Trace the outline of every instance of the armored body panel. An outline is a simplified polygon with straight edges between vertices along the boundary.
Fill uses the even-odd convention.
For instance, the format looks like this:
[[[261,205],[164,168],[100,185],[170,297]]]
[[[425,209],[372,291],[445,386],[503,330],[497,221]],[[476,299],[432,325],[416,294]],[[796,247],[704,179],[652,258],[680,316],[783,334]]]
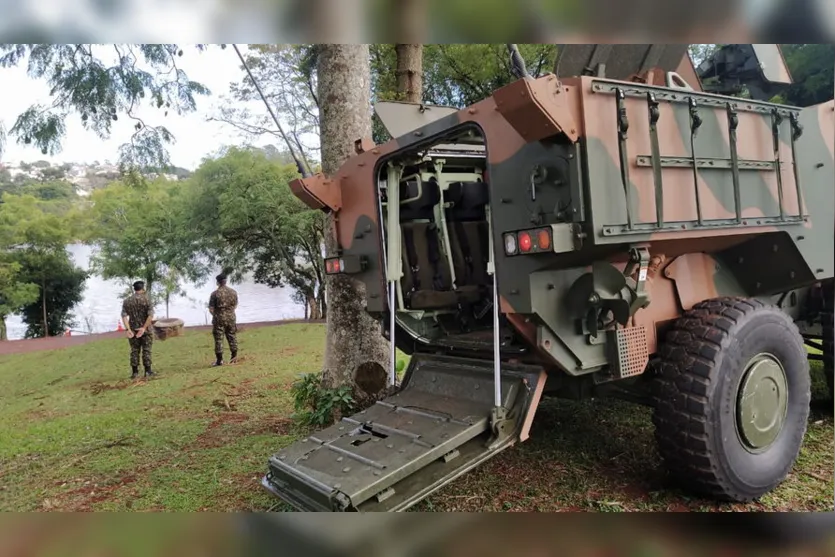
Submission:
[[[466,109],[382,102],[377,113],[395,138],[380,146],[365,138],[356,142],[356,153],[332,176],[318,175],[291,183],[294,193],[310,207],[330,212],[339,249],[326,258],[327,273],[346,273],[365,285],[367,311],[381,320],[381,332],[414,357],[398,394],[274,456],[264,486],[301,508],[320,510],[402,510],[507,446],[525,439],[542,394],[579,397],[616,391],[627,397],[628,385],[652,383],[663,458],[706,438],[700,431],[690,441],[675,423],[706,424],[710,401],[694,410],[686,401],[703,401],[704,378],[669,358],[677,350],[698,350],[688,327],[699,326],[716,346],[730,347],[748,320],[778,320],[768,308],[819,331],[826,306],[815,287],[832,283],[835,245],[835,101],[802,108],[704,92],[683,45],[566,45],[556,65],[574,73],[520,78]],[[782,429],[788,407],[801,408],[803,388],[795,353],[767,360],[755,354],[739,379],[741,403],[736,428],[760,453],[777,426],[758,424],[769,415]],[[683,468],[711,493],[743,501],[780,474],[737,484]],[[784,81],[784,67],[756,73],[759,82]],[[655,360],[667,362],[668,378],[647,373]],[[747,49],[743,66],[761,54],[773,62],[769,49]],[[804,341],[797,333],[772,350]],[[731,319],[736,325],[713,330],[717,319]],[[707,461],[722,452],[705,446]],[[793,414],[794,428],[806,418]],[[674,343],[662,351],[664,337]]]

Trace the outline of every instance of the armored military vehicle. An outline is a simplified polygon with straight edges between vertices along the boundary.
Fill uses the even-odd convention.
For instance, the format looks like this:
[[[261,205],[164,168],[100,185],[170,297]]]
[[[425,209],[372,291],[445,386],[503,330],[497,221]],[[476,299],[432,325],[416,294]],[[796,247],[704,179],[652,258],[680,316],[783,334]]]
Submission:
[[[332,176],[317,175],[295,181],[290,187],[310,207],[332,213],[339,248],[325,259],[327,272],[347,274],[364,284],[368,312],[380,320],[384,335],[412,358],[393,395],[272,455],[262,485],[299,509],[321,511],[401,511],[513,444],[527,439],[541,397],[617,396],[652,406],[660,454],[671,473],[696,493],[735,502],[756,499],[776,487],[791,470],[803,440],[811,399],[807,344],[817,348],[832,382],[833,237],[835,230],[835,100],[804,108],[769,103],[766,98],[792,82],[777,45],[729,45],[696,69],[687,54],[687,45],[562,45],[554,72],[534,80],[515,56],[520,78],[464,109],[382,102],[374,108],[394,139],[377,146],[369,138],[356,141],[356,153]]]

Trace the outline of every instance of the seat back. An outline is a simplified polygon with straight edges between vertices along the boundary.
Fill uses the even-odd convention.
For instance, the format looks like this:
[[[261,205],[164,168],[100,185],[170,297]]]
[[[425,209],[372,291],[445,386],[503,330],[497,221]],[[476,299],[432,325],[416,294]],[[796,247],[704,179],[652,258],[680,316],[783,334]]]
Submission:
[[[446,215],[457,283],[458,287],[489,286],[493,283],[487,271],[487,265],[489,261],[489,226],[487,221],[485,208],[489,199],[488,187],[485,182],[457,182],[449,185],[447,200],[453,203]]]

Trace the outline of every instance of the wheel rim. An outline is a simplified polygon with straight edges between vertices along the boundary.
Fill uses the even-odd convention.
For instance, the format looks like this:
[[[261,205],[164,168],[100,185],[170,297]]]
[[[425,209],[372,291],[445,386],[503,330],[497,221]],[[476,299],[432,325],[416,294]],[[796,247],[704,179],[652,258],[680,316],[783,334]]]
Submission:
[[[751,452],[762,452],[774,442],[784,425],[788,406],[788,386],[784,368],[772,354],[759,354],[750,360],[742,376],[738,393],[736,418],[737,432],[745,448]]]

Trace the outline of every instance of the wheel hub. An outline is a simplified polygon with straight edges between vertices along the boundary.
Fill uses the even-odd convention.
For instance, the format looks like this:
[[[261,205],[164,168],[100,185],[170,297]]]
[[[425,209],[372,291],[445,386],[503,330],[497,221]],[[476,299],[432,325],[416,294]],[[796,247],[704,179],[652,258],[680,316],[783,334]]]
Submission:
[[[742,441],[748,450],[757,453],[772,444],[779,434],[784,424],[788,405],[788,388],[785,370],[775,357],[769,354],[758,354],[748,364],[742,377],[737,400],[737,430]]]

